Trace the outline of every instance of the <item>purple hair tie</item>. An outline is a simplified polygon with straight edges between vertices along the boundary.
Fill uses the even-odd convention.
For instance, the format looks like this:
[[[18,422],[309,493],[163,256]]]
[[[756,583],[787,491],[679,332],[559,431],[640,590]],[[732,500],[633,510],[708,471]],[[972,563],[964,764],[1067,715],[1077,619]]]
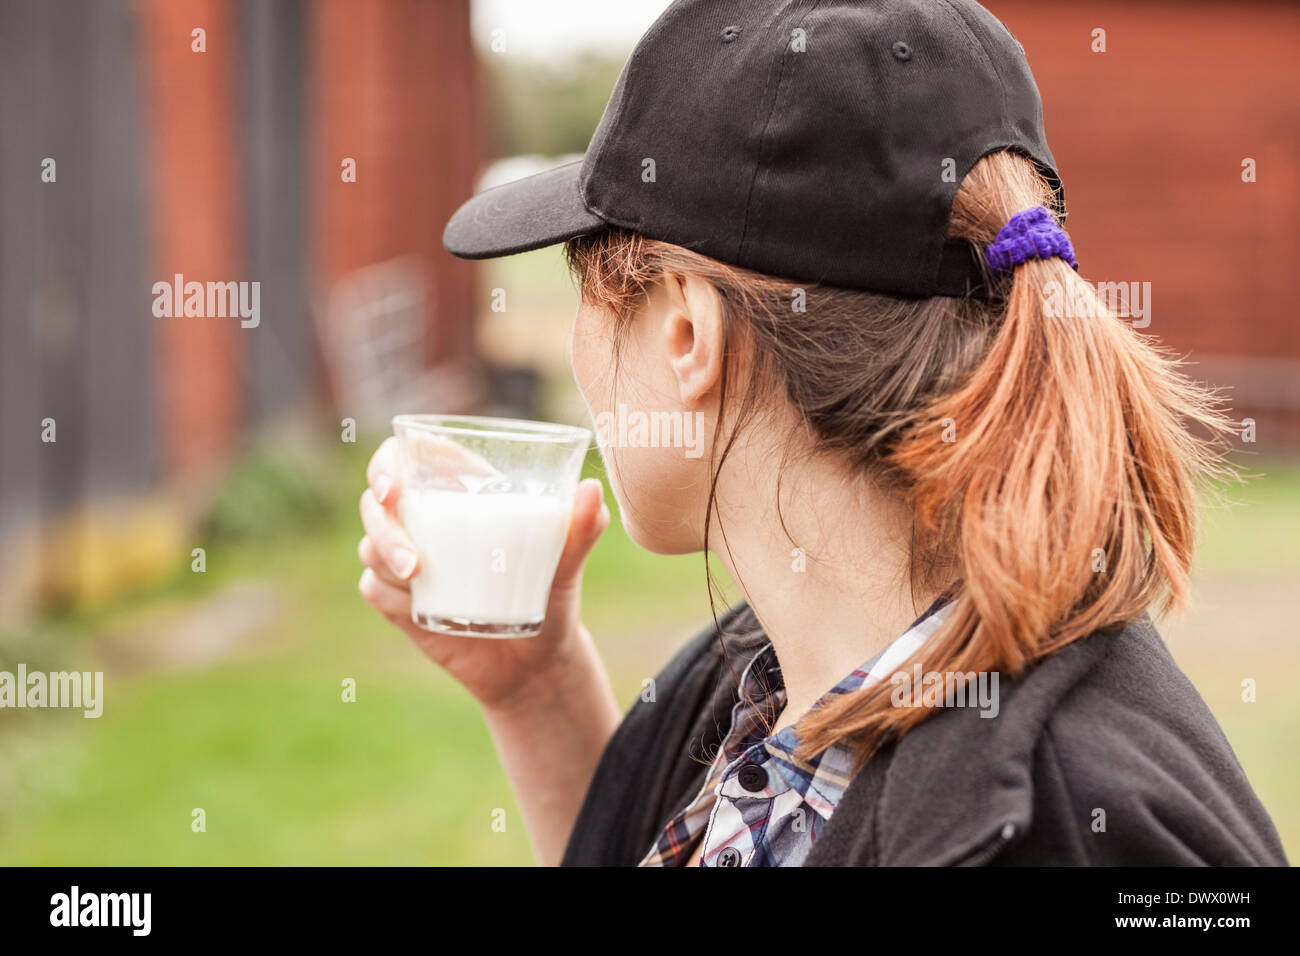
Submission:
[[[1011,270],[1032,258],[1047,259],[1057,257],[1064,259],[1077,271],[1078,263],[1068,236],[1048,210],[1041,205],[1015,213],[1008,221],[985,251],[986,260],[993,271],[999,273]]]

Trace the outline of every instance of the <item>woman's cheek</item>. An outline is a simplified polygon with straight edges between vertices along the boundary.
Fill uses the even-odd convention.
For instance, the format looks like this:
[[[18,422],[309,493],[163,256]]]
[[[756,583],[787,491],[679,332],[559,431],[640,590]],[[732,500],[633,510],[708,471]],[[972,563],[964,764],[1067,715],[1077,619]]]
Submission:
[[[624,530],[635,543],[652,552],[662,554],[692,553],[702,548],[701,524],[695,520],[697,494],[701,477],[697,470],[686,466],[666,448],[626,447],[613,443],[602,452],[610,485],[617,501]]]
[[[599,370],[612,360],[612,342],[608,330],[613,317],[603,310],[583,303],[576,311],[570,345],[570,361],[576,382],[590,403],[589,391],[599,377]]]
[[[681,553],[699,549],[696,534],[685,517],[691,513],[690,494],[683,494],[699,477],[694,462],[686,462],[683,450],[673,447],[643,447],[635,429],[629,429],[625,420],[620,428],[620,403],[624,417],[631,411],[655,411],[668,404],[661,394],[666,385],[656,382],[645,357],[653,351],[634,337],[629,341],[615,382],[614,342],[610,330],[615,318],[601,310],[583,304],[575,318],[570,357],[573,374],[590,415],[607,479],[614,495],[625,530],[638,545],[657,553]]]

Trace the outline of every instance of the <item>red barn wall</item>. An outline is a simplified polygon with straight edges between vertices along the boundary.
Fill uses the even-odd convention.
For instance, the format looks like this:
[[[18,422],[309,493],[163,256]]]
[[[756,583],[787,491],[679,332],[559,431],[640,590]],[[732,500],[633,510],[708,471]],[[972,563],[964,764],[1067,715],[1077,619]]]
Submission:
[[[1079,4],[986,0],[1025,47],[1042,92],[1048,136],[1066,187],[1069,229],[1081,260],[1081,273],[1091,280],[1152,282],[1152,332],[1175,350],[1206,358],[1217,355],[1300,359],[1293,291],[1300,268],[1300,87],[1295,73],[1300,57],[1300,4],[1273,2],[1094,2]],[[1242,160],[1256,159],[1258,182],[1242,182]],[[1091,51],[1095,28],[1105,29],[1106,53]]]
[[[362,17],[348,0],[321,0],[310,5],[312,84],[315,131],[309,161],[317,243],[313,256],[319,279],[327,284],[355,269],[411,252],[427,263],[434,280],[428,340],[430,362],[466,356],[473,349],[474,274],[472,265],[447,255],[441,244],[442,229],[455,208],[472,190],[481,155],[474,58],[468,1],[430,3],[423,0],[370,0]],[[357,160],[357,182],[342,183],[340,164],[345,156]]]

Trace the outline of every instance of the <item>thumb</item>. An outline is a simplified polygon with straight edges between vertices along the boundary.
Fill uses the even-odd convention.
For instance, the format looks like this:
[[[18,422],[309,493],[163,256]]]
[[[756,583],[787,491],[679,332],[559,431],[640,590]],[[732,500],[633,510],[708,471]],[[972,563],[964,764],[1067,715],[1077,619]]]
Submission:
[[[589,477],[580,483],[575,492],[568,535],[554,578],[553,588],[565,588],[573,585],[580,577],[584,563],[599,537],[609,525],[612,516],[604,502],[604,489],[599,479]]]

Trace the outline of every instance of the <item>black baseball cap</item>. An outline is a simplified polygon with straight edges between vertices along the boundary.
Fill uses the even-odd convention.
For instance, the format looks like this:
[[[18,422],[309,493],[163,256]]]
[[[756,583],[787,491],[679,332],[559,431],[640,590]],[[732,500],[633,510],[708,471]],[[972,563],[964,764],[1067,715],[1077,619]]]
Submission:
[[[676,0],[643,36],[625,66],[583,160],[485,191],[464,203],[447,224],[443,244],[456,256],[475,260],[527,251],[616,226],[686,247],[711,258],[779,277],[905,296],[962,295],[982,287],[984,270],[973,244],[944,236],[955,192],[968,171],[986,154],[1009,148],[1032,159],[1051,183],[1063,218],[1064,192],[1044,133],[1041,100],[1023,48],[997,18],[973,0]]]

